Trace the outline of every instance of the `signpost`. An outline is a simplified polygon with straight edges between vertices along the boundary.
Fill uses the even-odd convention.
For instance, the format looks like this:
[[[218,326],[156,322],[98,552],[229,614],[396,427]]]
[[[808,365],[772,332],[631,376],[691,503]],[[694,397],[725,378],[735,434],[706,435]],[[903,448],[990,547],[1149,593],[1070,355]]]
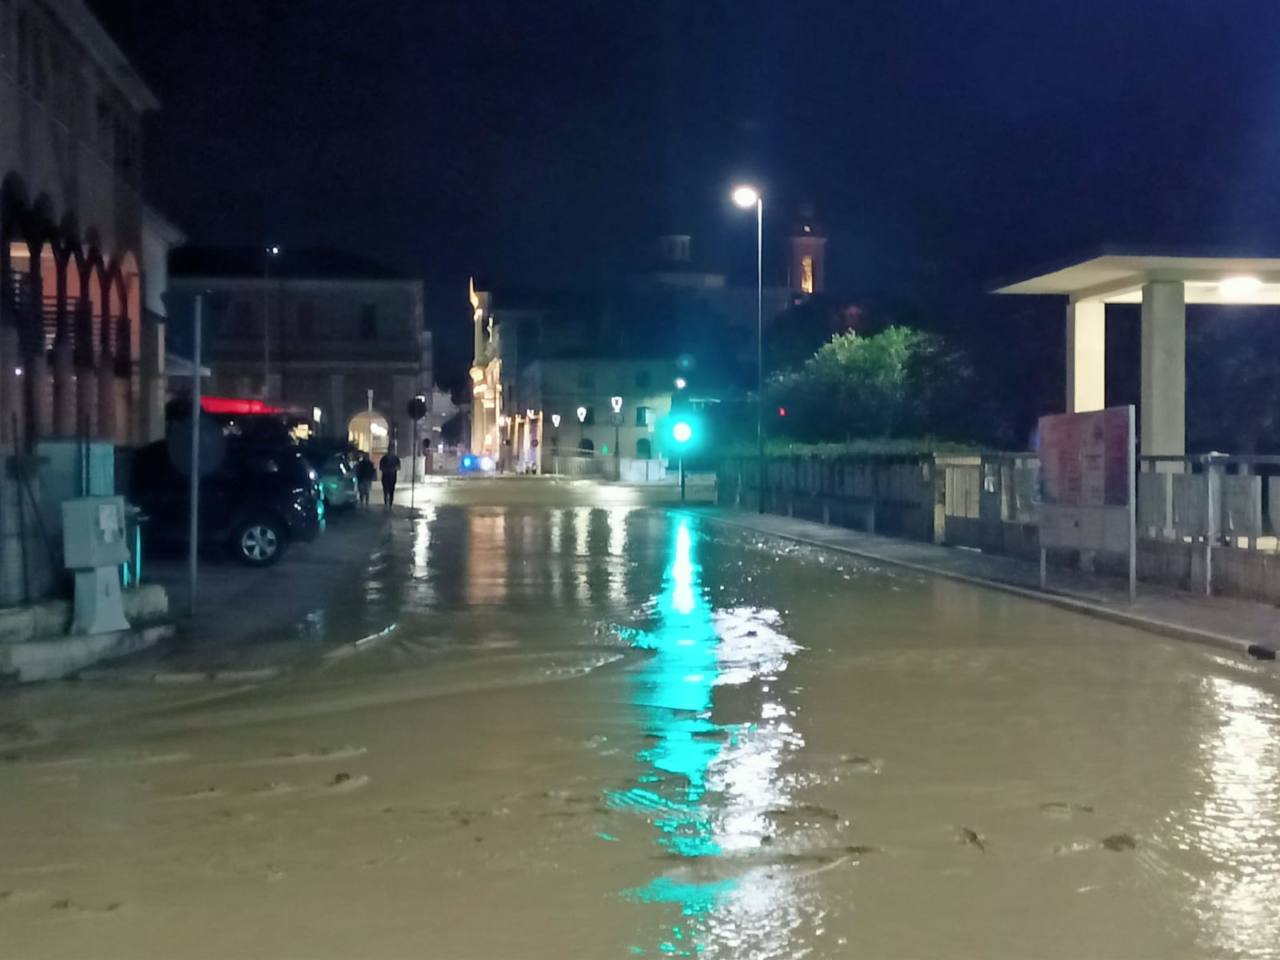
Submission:
[[[1047,550],[1053,548],[1121,554],[1127,556],[1130,600],[1136,598],[1136,475],[1134,406],[1124,406],[1090,412],[1045,416],[1039,422],[1041,475],[1041,496],[1039,505],[1040,583],[1042,590],[1047,586]]]

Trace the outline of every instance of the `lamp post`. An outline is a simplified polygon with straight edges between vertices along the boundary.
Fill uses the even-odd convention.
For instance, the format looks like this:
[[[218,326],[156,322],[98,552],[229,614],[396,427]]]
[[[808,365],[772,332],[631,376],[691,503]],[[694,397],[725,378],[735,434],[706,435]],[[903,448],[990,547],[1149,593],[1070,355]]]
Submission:
[[[740,185],[733,190],[732,199],[739,208],[748,209],[755,207],[757,218],[757,315],[756,333],[757,359],[757,397],[756,401],[759,501],[758,508],[760,513],[764,512],[765,466],[763,427],[763,355],[762,340],[763,284],[762,270],[763,258],[763,197],[759,190],[749,185]]]
[[[561,416],[558,412],[551,415],[554,432],[553,439],[553,445],[555,449],[553,467],[554,474],[558,476],[560,472],[559,467],[560,446],[559,441],[558,431],[561,421]]]
[[[580,427],[580,437],[579,452],[582,453],[582,442],[584,438],[584,425],[587,413],[587,408],[584,406],[579,406],[576,410],[576,414]]]
[[[276,245],[272,245],[265,248],[263,264],[262,306],[263,320],[263,378],[262,397],[265,401],[269,395],[270,353],[269,322],[269,271],[272,258],[277,257],[280,253],[280,248]]]
[[[615,428],[614,460],[615,464],[615,480],[620,481],[620,427],[622,420],[623,397],[619,396],[611,396],[612,416]]]

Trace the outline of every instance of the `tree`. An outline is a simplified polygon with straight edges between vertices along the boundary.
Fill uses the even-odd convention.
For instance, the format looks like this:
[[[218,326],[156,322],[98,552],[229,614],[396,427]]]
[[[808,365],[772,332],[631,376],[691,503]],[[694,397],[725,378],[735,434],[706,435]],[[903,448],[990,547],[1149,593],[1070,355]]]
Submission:
[[[775,431],[795,440],[810,442],[865,438],[942,437],[955,440],[975,433],[967,419],[972,415],[973,371],[966,357],[939,335],[893,325],[878,334],[863,337],[853,332],[835,335],[797,369],[774,376],[770,384],[770,404],[776,409],[786,409],[786,416],[774,417]]]

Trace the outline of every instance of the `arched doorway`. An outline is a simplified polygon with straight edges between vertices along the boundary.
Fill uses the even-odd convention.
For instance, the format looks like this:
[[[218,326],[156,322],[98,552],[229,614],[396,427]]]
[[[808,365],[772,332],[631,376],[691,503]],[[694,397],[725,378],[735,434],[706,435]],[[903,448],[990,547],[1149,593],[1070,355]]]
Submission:
[[[352,417],[348,425],[348,440],[359,449],[369,454],[374,463],[378,463],[382,455],[390,448],[390,430],[386,418],[377,412],[361,412]]]
[[[650,459],[652,455],[652,446],[649,438],[639,438],[636,443],[636,457],[639,459]]]
[[[579,451],[584,455],[594,455],[594,443],[592,439],[588,438],[582,438],[579,444]]]

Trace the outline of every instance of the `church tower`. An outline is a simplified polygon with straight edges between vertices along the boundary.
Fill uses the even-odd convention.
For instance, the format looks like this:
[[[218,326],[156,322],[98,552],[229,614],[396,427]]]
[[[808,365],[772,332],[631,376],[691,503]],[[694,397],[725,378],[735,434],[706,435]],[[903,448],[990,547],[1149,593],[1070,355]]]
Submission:
[[[812,206],[806,204],[801,210],[801,217],[792,233],[790,244],[791,249],[790,286],[792,293],[806,296],[824,292],[825,286],[825,250],[826,238],[815,218]]]

